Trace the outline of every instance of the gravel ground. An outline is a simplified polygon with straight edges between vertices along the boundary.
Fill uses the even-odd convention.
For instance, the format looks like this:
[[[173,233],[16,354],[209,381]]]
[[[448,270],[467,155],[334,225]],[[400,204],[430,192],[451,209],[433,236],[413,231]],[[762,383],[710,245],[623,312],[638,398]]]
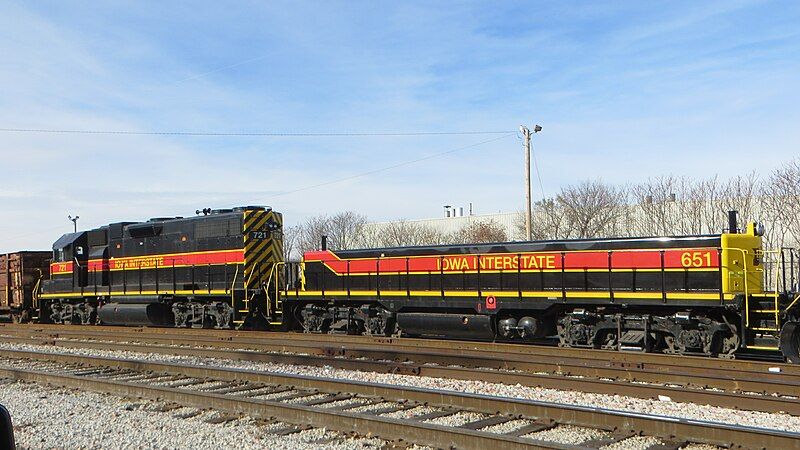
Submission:
[[[532,423],[532,421],[524,419],[516,419],[507,422],[483,428],[482,431],[504,434],[505,433],[509,433],[515,430],[519,429]]]
[[[652,446],[662,443],[660,439],[654,437],[640,436],[634,436],[606,446],[601,447],[600,450],[644,450]]]
[[[447,416],[445,416],[427,420],[424,422],[440,425],[457,427],[465,424],[486,418],[488,415],[472,412],[463,411]]]
[[[576,445],[590,440],[608,437],[609,433],[599,430],[589,428],[566,425],[562,425],[552,428],[531,434],[524,435],[524,437],[540,440],[556,442],[561,444]]]
[[[197,410],[193,408],[181,408],[166,412],[158,412],[159,403],[140,400],[131,400],[113,396],[46,387],[15,382],[0,385],[0,400],[10,410],[15,428],[15,436],[19,449],[144,449],[217,449],[221,448],[301,450],[321,448],[343,450],[357,450],[380,449],[385,443],[379,439],[353,438],[322,429],[312,429],[286,436],[271,435],[268,430],[282,428],[285,424],[260,425],[251,418],[237,418],[217,425],[205,422],[219,416],[218,412]],[[313,442],[337,436],[334,441],[317,444]],[[178,419],[174,417],[182,414],[197,414],[190,418]]]
[[[439,409],[427,406],[420,406],[406,410],[383,414],[382,417],[402,419],[408,419],[417,416],[428,414],[438,410]]]
[[[766,413],[667,401],[641,399],[616,395],[597,394],[482,382],[356,371],[332,368],[205,358],[143,353],[138,352],[59,348],[50,346],[2,343],[0,348],[92,356],[178,363],[312,376],[409,386],[514,398],[566,403],[590,407],[597,407],[641,413],[750,426],[796,432],[800,432],[800,417],[779,413]]]

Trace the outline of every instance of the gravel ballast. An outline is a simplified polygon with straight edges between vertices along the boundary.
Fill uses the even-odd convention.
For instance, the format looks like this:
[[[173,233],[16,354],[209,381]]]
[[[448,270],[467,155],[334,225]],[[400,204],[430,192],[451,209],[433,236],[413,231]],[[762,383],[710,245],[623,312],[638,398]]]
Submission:
[[[320,377],[436,389],[450,391],[560,403],[690,419],[796,432],[800,432],[800,417],[779,413],[769,413],[739,410],[695,404],[643,399],[614,395],[598,394],[492,383],[479,381],[457,380],[405,375],[355,371],[335,368],[244,361],[122,351],[62,348],[40,345],[1,343],[0,348],[41,352],[60,353],[79,355],[198,365]]]
[[[0,385],[0,401],[11,411],[18,449],[109,449],[216,449],[220,448],[302,450],[322,448],[314,441],[325,441],[322,447],[340,450],[372,450],[382,448],[385,442],[378,439],[354,438],[323,429],[312,429],[285,436],[269,434],[270,429],[285,428],[286,424],[261,425],[251,418],[234,418],[223,423],[213,424],[205,421],[218,417],[221,413],[185,407],[165,412],[159,411],[160,403],[143,400],[132,400],[108,395],[14,382]]]

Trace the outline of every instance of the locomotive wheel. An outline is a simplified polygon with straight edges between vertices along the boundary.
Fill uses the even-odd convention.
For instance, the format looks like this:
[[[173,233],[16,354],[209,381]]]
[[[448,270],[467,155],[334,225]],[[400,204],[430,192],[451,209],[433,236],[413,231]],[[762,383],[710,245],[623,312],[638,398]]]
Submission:
[[[800,322],[788,322],[783,325],[780,335],[780,350],[788,362],[795,364],[800,364]]]

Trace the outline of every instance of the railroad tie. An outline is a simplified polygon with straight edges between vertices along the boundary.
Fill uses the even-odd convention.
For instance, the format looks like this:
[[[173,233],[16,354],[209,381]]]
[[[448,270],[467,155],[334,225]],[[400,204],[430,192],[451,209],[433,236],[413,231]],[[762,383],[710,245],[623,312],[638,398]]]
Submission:
[[[353,398],[353,395],[349,394],[339,394],[324,398],[312,400],[305,402],[301,402],[300,405],[309,406],[318,406],[343,400],[347,400]]]
[[[269,433],[279,436],[284,436],[296,433],[314,428],[309,425],[290,425],[285,427],[274,430],[270,430]]]
[[[519,437],[527,434],[534,433],[542,431],[556,427],[558,425],[554,422],[540,422],[538,421],[522,427],[511,431],[505,434],[509,436],[515,436]]]
[[[425,421],[447,416],[455,414],[459,412],[458,410],[450,409],[446,409],[444,410],[436,411],[429,413],[417,416],[410,417],[411,419],[419,421]]]
[[[376,415],[380,415],[408,410],[413,409],[419,406],[418,404],[405,403],[407,404],[400,404],[392,406],[388,406],[380,409],[368,411],[364,412],[367,414]]]
[[[512,417],[504,416],[500,415],[496,415],[461,425],[459,428],[463,428],[472,430],[476,430],[514,420]]]
[[[583,447],[594,448],[600,448],[609,445],[614,444],[634,436],[636,434],[629,432],[625,433],[614,433],[611,437],[592,439],[581,444]]]

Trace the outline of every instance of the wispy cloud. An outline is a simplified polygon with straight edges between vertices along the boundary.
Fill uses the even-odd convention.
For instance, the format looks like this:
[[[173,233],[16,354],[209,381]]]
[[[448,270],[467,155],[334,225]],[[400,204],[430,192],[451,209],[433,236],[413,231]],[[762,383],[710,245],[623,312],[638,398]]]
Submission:
[[[131,130],[236,131],[339,131],[516,129],[520,123],[542,122],[545,130],[534,138],[546,192],[587,177],[625,183],[665,173],[698,176],[766,171],[799,152],[800,36],[796,30],[800,9],[794,2],[610,2],[504,3],[357,2],[238,4],[185,4],[146,2],[80,5],[57,2],[7,2],[0,5],[0,125],[7,127]],[[520,208],[522,142],[511,138],[413,164],[354,178],[358,174],[476,143],[482,137],[368,138],[256,138],[0,134],[0,251],[48,247],[58,231],[71,229],[66,214],[80,213],[82,227],[162,215],[189,214],[199,207],[265,203],[285,212],[290,223],[316,213],[353,209],[377,219],[438,215],[442,204],[474,203],[481,212]],[[277,194],[317,185],[321,187],[285,195]]]

